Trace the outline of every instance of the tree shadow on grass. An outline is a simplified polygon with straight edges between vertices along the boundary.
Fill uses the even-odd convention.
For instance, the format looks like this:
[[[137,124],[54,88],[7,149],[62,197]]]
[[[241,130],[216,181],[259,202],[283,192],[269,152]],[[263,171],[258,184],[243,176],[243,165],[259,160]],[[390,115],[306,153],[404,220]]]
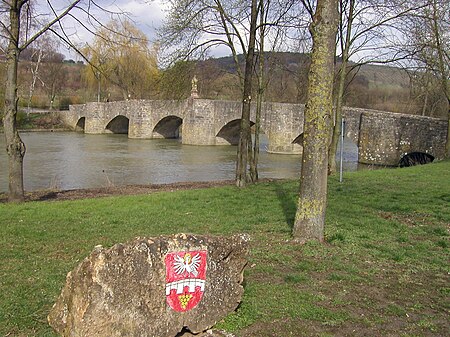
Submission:
[[[292,229],[294,225],[295,216],[297,205],[296,200],[297,202],[297,194],[293,192],[291,188],[287,184],[280,182],[276,182],[274,185],[276,193],[284,214],[285,219],[290,228]]]

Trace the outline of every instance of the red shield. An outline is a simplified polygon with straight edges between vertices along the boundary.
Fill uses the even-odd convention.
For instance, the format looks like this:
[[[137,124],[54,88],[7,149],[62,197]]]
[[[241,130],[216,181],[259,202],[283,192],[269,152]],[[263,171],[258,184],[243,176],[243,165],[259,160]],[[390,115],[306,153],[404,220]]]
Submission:
[[[165,258],[166,272],[166,296],[167,302],[172,309],[179,312],[187,311],[195,307],[200,301],[203,295],[206,281],[207,251],[189,251],[187,252],[176,252],[168,253]]]

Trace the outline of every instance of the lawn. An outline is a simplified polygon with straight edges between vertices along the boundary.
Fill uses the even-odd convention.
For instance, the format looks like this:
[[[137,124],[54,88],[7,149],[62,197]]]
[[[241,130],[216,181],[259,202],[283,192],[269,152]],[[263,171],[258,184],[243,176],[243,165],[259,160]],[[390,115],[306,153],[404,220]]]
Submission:
[[[31,202],[17,205],[0,203],[0,336],[56,336],[46,322],[47,314],[60,292],[67,274],[98,244],[108,247],[135,237],[184,232],[221,234],[248,233],[252,236],[250,261],[245,274],[245,294],[238,310],[219,323],[217,327],[242,336],[433,336],[449,336],[449,292],[450,160],[412,168],[353,172],[344,175],[344,183],[339,183],[335,177],[330,177],[325,243],[294,244],[290,235],[296,208],[298,181],[278,181],[254,185],[244,189],[226,187],[69,201]]]

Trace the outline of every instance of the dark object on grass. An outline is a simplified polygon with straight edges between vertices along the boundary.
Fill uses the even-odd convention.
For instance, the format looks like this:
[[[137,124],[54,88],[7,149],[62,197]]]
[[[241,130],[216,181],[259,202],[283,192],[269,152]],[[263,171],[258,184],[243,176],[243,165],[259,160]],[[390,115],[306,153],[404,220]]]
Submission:
[[[435,157],[427,153],[419,152],[412,152],[405,155],[400,159],[399,164],[400,167],[407,167],[426,164],[433,162],[434,158]]]

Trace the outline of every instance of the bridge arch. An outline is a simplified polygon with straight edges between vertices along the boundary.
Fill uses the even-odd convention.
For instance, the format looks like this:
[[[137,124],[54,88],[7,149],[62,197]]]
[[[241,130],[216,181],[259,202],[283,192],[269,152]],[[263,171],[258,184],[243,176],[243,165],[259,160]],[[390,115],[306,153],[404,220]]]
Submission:
[[[294,145],[293,146],[292,153],[302,153],[303,151],[303,144],[304,134],[303,132],[297,136],[297,137],[290,143]]]
[[[349,137],[351,136],[344,135],[344,150],[346,150],[355,153],[354,157],[350,159],[357,161],[358,157],[359,148],[358,143],[358,141],[353,138],[355,137]]]
[[[239,143],[240,131],[240,127],[241,119],[234,119],[223,126],[216,135],[216,144],[221,145],[236,145]],[[250,121],[251,128],[255,123],[254,122]]]
[[[163,118],[156,124],[153,130],[152,135],[153,138],[180,138],[180,127],[183,122],[182,118],[174,115],[170,115]]]
[[[359,148],[358,143],[351,134],[346,134],[345,136],[344,134],[343,145],[343,162],[346,163],[354,163],[347,167],[351,167],[351,165],[355,165],[354,167],[356,170],[359,156]],[[343,138],[339,137],[338,146],[335,159],[337,161],[339,161],[340,155],[340,148],[342,139]]]
[[[82,133],[85,129],[85,124],[86,118],[84,117],[80,117],[77,122],[75,127],[75,131],[79,132],[81,131]]]
[[[398,165],[400,167],[409,167],[411,166],[427,164],[433,162],[435,158],[434,156],[428,153],[422,152],[410,152],[405,154],[401,157],[401,158]]]
[[[300,135],[295,138],[292,142],[292,144],[296,144],[303,147],[303,139],[304,135],[302,132]]]
[[[119,116],[114,117],[106,126],[105,130],[108,132],[118,134],[128,134],[129,126],[129,119],[125,116],[121,115],[117,115]]]

